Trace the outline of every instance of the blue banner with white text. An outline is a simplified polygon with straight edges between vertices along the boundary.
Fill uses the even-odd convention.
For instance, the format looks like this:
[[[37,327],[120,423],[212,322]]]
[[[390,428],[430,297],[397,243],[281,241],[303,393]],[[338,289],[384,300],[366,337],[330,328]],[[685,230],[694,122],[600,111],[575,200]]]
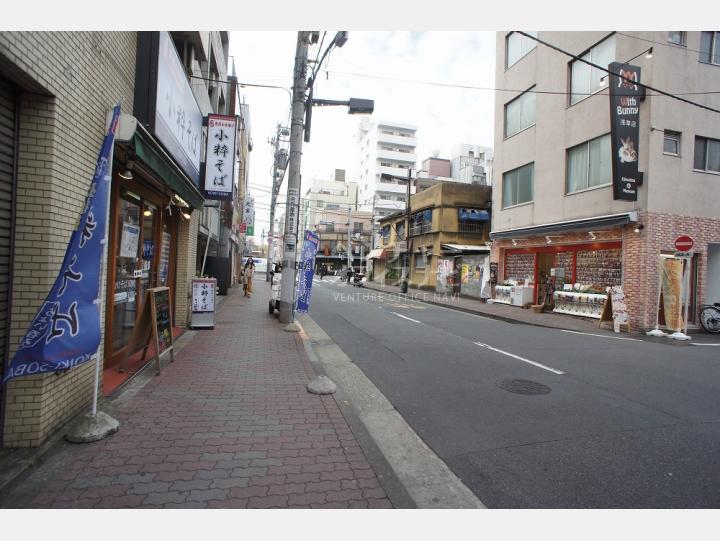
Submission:
[[[296,311],[302,313],[307,313],[309,309],[312,283],[314,272],[315,259],[319,243],[319,236],[316,232],[305,230],[304,242],[301,254],[301,266],[298,284],[296,307]]]
[[[120,105],[113,109],[112,118],[97,161],[93,179],[77,229],[72,233],[58,277],[40,309],[25,334],[3,378],[3,383],[14,378],[69,369],[90,360],[96,355],[101,339],[99,300],[102,261],[108,215],[108,197],[111,179],[111,156],[120,113]]]

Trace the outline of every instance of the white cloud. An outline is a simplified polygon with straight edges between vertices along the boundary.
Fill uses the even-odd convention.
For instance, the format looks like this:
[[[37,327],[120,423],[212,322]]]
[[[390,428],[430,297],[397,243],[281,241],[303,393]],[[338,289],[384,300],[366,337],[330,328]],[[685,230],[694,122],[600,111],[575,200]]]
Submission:
[[[439,148],[442,157],[448,157],[452,147],[461,142],[493,146],[493,91],[473,90],[435,86],[383,79],[345,75],[349,73],[492,88],[494,84],[495,32],[351,32],[345,47],[333,49],[324,64],[331,74],[319,73],[315,87],[315,98],[345,100],[351,97],[375,99],[375,116],[415,125],[418,129],[418,165]],[[314,176],[328,177],[335,168],[345,168],[351,178],[356,178],[358,157],[355,149],[358,117],[348,115],[345,107],[316,107],[313,111],[311,142],[304,145],[302,161],[303,191]],[[297,33],[293,32],[231,32],[230,46],[240,81],[291,86]],[[277,121],[286,122],[290,104],[288,94],[282,90],[242,89],[250,106],[255,147],[251,155],[251,184],[270,187],[271,147],[265,142],[273,134]],[[256,212],[257,234],[268,225],[269,211],[260,207]],[[256,191],[255,196],[269,203],[269,195]],[[336,31],[328,31],[324,48]],[[311,48],[310,57],[314,60],[317,50],[317,46]]]

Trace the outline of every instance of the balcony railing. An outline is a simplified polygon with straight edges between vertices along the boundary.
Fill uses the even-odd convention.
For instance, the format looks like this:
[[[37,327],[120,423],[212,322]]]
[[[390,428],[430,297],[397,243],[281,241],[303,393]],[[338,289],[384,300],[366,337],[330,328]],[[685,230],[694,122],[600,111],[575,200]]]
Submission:
[[[432,226],[431,222],[426,224],[422,224],[413,226],[410,229],[410,235],[415,236],[428,233],[432,231]]]
[[[484,228],[484,224],[476,223],[467,223],[459,222],[458,227],[458,232],[465,233],[482,233]]]

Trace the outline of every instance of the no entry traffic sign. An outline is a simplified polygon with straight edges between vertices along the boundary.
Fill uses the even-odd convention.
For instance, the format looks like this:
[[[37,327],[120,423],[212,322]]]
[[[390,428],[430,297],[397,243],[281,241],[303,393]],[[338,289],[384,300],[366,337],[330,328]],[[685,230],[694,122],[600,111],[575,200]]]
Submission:
[[[689,252],[693,248],[694,244],[694,240],[689,236],[685,235],[681,235],[675,239],[674,245],[677,251],[684,252]]]

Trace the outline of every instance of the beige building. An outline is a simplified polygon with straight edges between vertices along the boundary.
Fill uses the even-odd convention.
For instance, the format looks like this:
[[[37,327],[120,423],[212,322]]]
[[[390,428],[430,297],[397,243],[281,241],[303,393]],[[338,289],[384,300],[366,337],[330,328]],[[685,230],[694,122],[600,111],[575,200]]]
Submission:
[[[690,323],[696,323],[699,304],[720,299],[720,194],[720,115],[649,91],[639,105],[639,146],[633,151],[644,181],[638,188],[637,201],[615,200],[613,194],[611,161],[621,149],[611,149],[609,99],[605,73],[517,33],[500,32],[497,36],[496,86],[523,90],[521,94],[497,93],[495,108],[495,141],[492,237],[494,241],[492,259],[499,264],[500,282],[530,282],[536,303],[542,301],[553,268],[563,268],[564,283],[604,294],[607,286],[623,285],[632,328],[652,328],[658,312],[659,260],[674,252],[673,239],[684,233],[696,239],[691,270]],[[611,62],[627,63],[641,67],[641,83],[669,92],[684,94],[684,98],[720,110],[720,96],[701,93],[720,89],[719,32],[657,32],[539,32],[534,35],[568,52],[605,67]],[[598,310],[583,310],[581,314],[599,318]]]
[[[101,342],[98,350],[101,366],[101,394],[108,395],[144,365],[130,342],[149,287],[168,286],[175,333],[188,323],[191,278],[195,276],[200,209],[204,202],[198,183],[203,114],[197,97],[208,97],[203,110],[222,111],[229,96],[219,75],[227,72],[215,64],[227,56],[227,34],[216,32],[148,33],[122,32],[0,32],[0,199],[0,310],[0,342],[4,369],[58,275],[69,240],[85,204],[105,130],[107,114],[117,102],[122,104],[124,136],[115,141],[108,225],[108,251],[102,267],[100,300]],[[86,411],[93,396],[94,360],[65,371],[15,378],[0,387],[0,439],[4,447],[38,446],[79,412]],[[214,77],[215,84],[201,82]],[[182,131],[172,131],[184,122]]]
[[[451,182],[439,182],[411,196],[410,243],[410,263],[409,286],[444,293],[456,293],[476,297],[483,297],[483,286],[487,282],[489,273],[489,237],[491,189],[485,186]],[[399,283],[402,276],[406,217],[405,212],[398,212],[380,219],[380,245],[371,254],[373,265],[373,281],[392,284]]]

